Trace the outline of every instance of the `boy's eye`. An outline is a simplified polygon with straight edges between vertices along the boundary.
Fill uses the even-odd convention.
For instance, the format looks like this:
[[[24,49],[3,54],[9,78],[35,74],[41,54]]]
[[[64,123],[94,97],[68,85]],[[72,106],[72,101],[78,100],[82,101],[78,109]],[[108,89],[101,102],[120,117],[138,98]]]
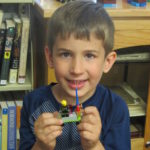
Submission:
[[[64,52],[59,55],[62,57],[70,57],[72,55],[68,52]]]
[[[87,53],[85,57],[88,59],[92,59],[96,57],[94,54],[88,53],[88,55]]]

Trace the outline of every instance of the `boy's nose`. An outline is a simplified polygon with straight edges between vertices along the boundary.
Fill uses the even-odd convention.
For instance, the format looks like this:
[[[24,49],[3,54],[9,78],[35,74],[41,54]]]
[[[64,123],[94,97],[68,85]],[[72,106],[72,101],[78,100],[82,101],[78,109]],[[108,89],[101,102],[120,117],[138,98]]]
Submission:
[[[84,70],[84,66],[82,60],[82,58],[75,58],[71,61],[73,62],[69,65],[72,66],[70,68],[70,72],[74,74],[82,74]]]

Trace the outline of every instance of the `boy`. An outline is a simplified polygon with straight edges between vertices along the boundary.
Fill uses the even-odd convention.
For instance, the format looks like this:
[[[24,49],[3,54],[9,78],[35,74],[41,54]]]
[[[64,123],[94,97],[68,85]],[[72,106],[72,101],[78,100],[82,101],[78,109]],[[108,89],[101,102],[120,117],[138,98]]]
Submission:
[[[113,93],[108,89],[99,84],[102,74],[106,73],[110,70],[116,59],[116,53],[112,51],[114,38],[114,26],[111,19],[101,5],[90,1],[85,1],[81,0],[67,3],[56,11],[51,18],[49,23],[48,40],[48,45],[45,49],[45,53],[48,66],[54,69],[56,78],[58,83],[53,83],[47,86],[38,89],[25,96],[21,116],[20,141],[20,150],[28,149],[37,150],[82,150],[80,149],[89,150],[130,150],[129,113],[126,104],[120,97]],[[58,119],[57,114],[61,106],[61,100],[66,98],[68,105],[75,106],[76,92],[75,94],[76,87],[78,90],[79,103],[82,104],[83,109],[83,113],[81,121],[77,126],[76,123],[68,123],[63,125],[62,119]]]

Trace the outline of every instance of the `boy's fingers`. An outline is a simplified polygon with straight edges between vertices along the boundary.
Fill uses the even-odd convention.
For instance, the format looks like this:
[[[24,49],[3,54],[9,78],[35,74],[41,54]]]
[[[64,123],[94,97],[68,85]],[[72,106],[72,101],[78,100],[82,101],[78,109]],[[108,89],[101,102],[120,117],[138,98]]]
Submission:
[[[102,121],[101,120],[101,119],[98,111],[96,107],[92,106],[88,106],[90,107],[87,107],[84,109],[83,114],[81,121],[83,124],[83,122],[87,122],[90,123],[95,124],[96,121],[97,123]]]
[[[46,113],[42,113],[39,117],[39,119],[45,119],[54,117],[53,113],[49,113],[45,112]]]
[[[51,125],[62,125],[63,123],[64,122],[60,119],[56,118],[54,118],[54,114],[50,113],[44,113],[41,115],[40,116],[35,123],[35,127],[41,128]]]
[[[46,127],[43,131],[43,132],[46,136],[52,133],[52,132],[61,131],[62,131],[62,126],[50,126]]]
[[[48,118],[57,117],[59,113],[56,111],[52,113],[48,112],[45,112],[40,115],[39,118],[47,119]]]
[[[88,123],[81,123],[83,124],[79,124],[77,127],[79,131],[86,131],[93,132],[93,125],[92,125]]]
[[[42,127],[52,125],[62,125],[63,123],[64,122],[60,119],[54,118],[50,118],[45,120],[44,120],[41,122],[40,123]]]
[[[57,137],[62,134],[62,131],[58,130],[54,132],[53,132],[47,136],[47,140],[48,138],[50,142],[54,140],[56,140]]]
[[[94,125],[97,120],[97,118],[91,114],[87,114],[89,115],[84,115],[81,120],[81,122],[89,122],[93,124],[94,122]]]
[[[92,114],[98,116],[99,116],[99,113],[96,107],[92,106],[88,106],[90,107],[86,107],[84,110],[83,114]]]
[[[56,118],[58,118],[59,113],[56,111],[53,113],[53,116]]]
[[[52,140],[56,140],[56,136],[57,138],[62,132],[62,130],[58,130],[45,134],[41,134],[38,138],[39,140],[45,143],[50,143],[54,141]]]

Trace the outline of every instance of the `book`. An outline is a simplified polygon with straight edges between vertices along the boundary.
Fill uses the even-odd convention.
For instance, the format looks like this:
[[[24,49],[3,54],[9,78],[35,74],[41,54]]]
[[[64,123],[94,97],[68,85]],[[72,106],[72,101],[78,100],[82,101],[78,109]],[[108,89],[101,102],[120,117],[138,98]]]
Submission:
[[[3,19],[3,10],[0,10],[0,26],[1,28],[1,24]]]
[[[127,2],[132,5],[138,7],[145,7],[147,3],[147,0],[128,0]]]
[[[117,3],[116,5],[116,0],[98,0],[96,1],[102,3],[104,8],[112,8],[116,7]]]
[[[2,60],[4,52],[5,36],[6,32],[6,26],[5,22],[3,22],[0,27],[0,69],[1,71]]]
[[[0,78],[0,84],[2,85],[6,85],[8,80],[9,72],[9,67],[10,63],[11,53],[13,42],[13,40],[15,32],[15,25],[13,21],[14,20],[8,19],[6,19],[6,39],[5,43],[4,52],[2,63]]]
[[[22,22],[22,26],[21,41],[20,56],[19,63],[18,78],[18,83],[22,84],[25,83],[26,74],[27,58],[28,48],[29,36],[29,32],[30,22],[28,17],[23,17],[21,18]]]
[[[16,83],[17,81],[17,79],[19,64],[20,48],[21,36],[21,29],[22,25],[21,20],[19,17],[15,16],[13,19],[15,23],[15,34],[13,46],[12,51],[10,66],[9,75],[9,83]]]
[[[8,125],[8,109],[7,105],[5,101],[1,101],[0,103],[0,107],[1,111],[0,109],[1,116],[2,120],[1,118],[2,122],[2,130],[0,131],[2,131],[1,135],[2,133],[1,140],[2,138],[1,144],[2,142],[2,146],[1,149],[3,150],[7,150],[7,139],[8,127],[7,129]]]
[[[17,135],[17,139],[20,139],[19,131],[20,127],[21,113],[21,109],[23,105],[23,101],[19,100],[17,100],[15,101],[16,107],[16,121]]]
[[[7,101],[8,111],[8,131],[7,142],[7,146],[8,150],[16,150],[16,106],[14,101]]]

